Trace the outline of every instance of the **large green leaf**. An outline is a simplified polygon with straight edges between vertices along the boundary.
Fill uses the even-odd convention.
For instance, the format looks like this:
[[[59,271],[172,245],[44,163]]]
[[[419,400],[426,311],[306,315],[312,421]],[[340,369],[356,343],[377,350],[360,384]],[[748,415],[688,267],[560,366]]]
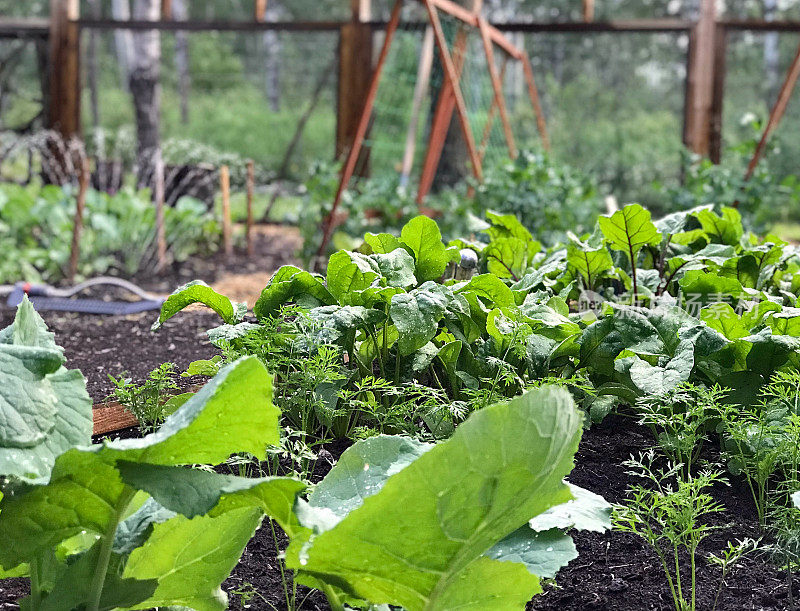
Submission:
[[[87,445],[91,442],[92,424],[92,403],[86,391],[82,374],[76,370],[67,370],[61,365],[64,359],[62,350],[56,344],[41,318],[26,298],[19,307],[14,322],[0,334],[0,415],[3,424],[0,428],[0,475],[29,482],[46,481],[57,456],[75,445]]]
[[[256,318],[263,319],[273,315],[284,305],[290,302],[294,302],[303,307],[311,308],[323,305],[332,305],[336,303],[335,298],[325,286],[320,277],[293,266],[282,266],[273,276],[262,292],[253,309]]]
[[[570,235],[571,239],[567,249],[567,263],[578,272],[584,280],[586,286],[590,289],[594,288],[598,280],[614,267],[613,261],[607,248],[603,245],[594,248],[587,243],[581,241],[574,236]]]
[[[392,252],[397,249],[405,249],[406,247],[395,235],[384,233],[378,234],[366,233],[364,237],[365,242],[369,245],[373,253],[380,254],[386,254]]]
[[[235,324],[241,321],[246,311],[246,304],[235,304],[228,298],[218,293],[201,280],[194,280],[178,288],[169,296],[162,306],[158,320],[152,326],[153,331],[158,330],[164,322],[191,304],[200,303],[208,307],[218,314],[226,324]]]
[[[409,293],[393,295],[389,311],[389,315],[399,334],[398,346],[402,355],[407,355],[419,349],[430,341],[436,334],[439,322],[443,317],[450,298],[450,289],[432,282],[427,282]]]
[[[366,498],[379,492],[389,477],[402,470],[434,446],[407,437],[382,435],[363,440],[345,451],[327,476],[314,489],[308,500],[310,507],[320,510],[326,510],[335,517],[334,523],[339,521],[352,511],[361,506]]]
[[[266,444],[276,445],[279,440],[278,425],[280,410],[272,404],[272,378],[256,357],[245,357],[224,368],[195,395],[165,421],[158,431],[140,439],[130,439],[104,443],[92,447],[105,461],[121,460],[165,465],[186,464],[218,464],[234,453],[247,452],[263,460],[266,456]]]
[[[661,355],[664,350],[664,344],[655,328],[645,315],[637,309],[620,306],[615,306],[611,314],[587,327],[580,338],[580,363],[582,367],[592,367],[598,372],[610,375],[614,370],[614,361],[623,350],[642,355]]]
[[[492,241],[484,250],[483,254],[487,262],[487,270],[501,278],[508,278],[519,279],[525,272],[532,258],[541,248],[540,244],[531,240],[527,241],[514,237],[503,237]]]
[[[369,256],[377,265],[387,284],[391,287],[395,287],[407,289],[413,286],[417,283],[414,273],[415,267],[415,262],[413,257],[405,250],[401,248],[384,254],[380,253]]]
[[[362,305],[357,293],[371,286],[381,274],[380,270],[376,262],[371,258],[356,252],[351,252],[342,250],[335,253],[330,257],[327,269],[327,288],[340,305]]]
[[[312,309],[309,313],[309,318],[317,323],[319,337],[322,342],[335,343],[339,342],[344,338],[351,342],[356,331],[365,327],[372,327],[382,322],[386,316],[383,311],[359,306],[324,306]]]
[[[155,606],[181,605],[204,611],[223,610],[227,602],[220,588],[266,511],[292,534],[299,526],[291,511],[297,495],[306,487],[302,482],[284,478],[244,479],[176,466],[191,463],[218,463],[240,449],[264,459],[266,444],[278,442],[278,410],[271,404],[271,377],[254,356],[228,366],[166,421],[160,430],[142,439],[118,441],[90,447],[71,449],[57,459],[49,482],[4,497],[0,506],[0,534],[5,542],[0,551],[0,565],[11,567],[26,562],[32,565],[64,542],[77,537],[100,542],[77,556],[75,560],[59,567],[52,583],[44,589],[50,610],[66,610],[85,606],[94,589],[71,587],[77,578],[92,584],[95,575],[106,575],[101,608],[151,608]],[[153,496],[137,513],[129,513],[138,489]],[[108,569],[95,548],[102,543],[113,551]]]
[[[152,595],[134,605],[131,609],[148,609],[175,605],[187,607],[196,611],[223,611],[228,608],[227,597],[220,587],[238,561],[244,548],[261,522],[263,514],[258,508],[246,507],[229,511],[218,516],[200,516],[190,519],[183,516],[178,516],[164,523],[155,525],[153,532],[144,545],[134,550],[127,562],[123,575],[126,579],[147,580],[157,580],[158,584]]]
[[[700,308],[712,303],[730,303],[737,306],[738,301],[749,297],[752,292],[744,288],[738,279],[717,274],[696,270],[687,272],[681,279],[679,283],[686,303],[686,309],[694,315],[699,314]]]
[[[652,395],[661,395],[676,388],[679,384],[688,381],[694,365],[694,346],[690,340],[683,340],[677,349],[675,356],[663,365],[652,365],[648,362],[638,357],[633,357],[634,361],[628,370],[631,380],[638,389],[644,393]]]
[[[522,224],[516,216],[512,214],[502,214],[490,210],[486,212],[486,217],[490,224],[486,231],[489,235],[492,241],[510,237],[519,239],[524,242],[528,242],[532,241],[532,235]]]
[[[497,561],[483,555],[495,544],[549,508],[569,500],[570,492],[561,480],[571,470],[580,435],[581,420],[568,391],[546,387],[474,413],[448,440],[430,449],[386,481],[382,488],[340,520],[319,520],[320,508],[312,511],[316,533],[294,539],[286,553],[290,567],[300,572],[301,580],[327,583],[372,603],[401,605],[410,611],[456,609],[466,606],[489,610],[522,608],[531,595],[539,591],[538,581],[523,565]]]
[[[415,258],[415,274],[419,283],[438,280],[444,273],[452,257],[443,243],[441,233],[436,222],[425,216],[418,216],[408,222],[401,230],[401,241],[412,250]]]
[[[267,443],[277,444],[279,410],[271,404],[271,378],[256,357],[248,357],[228,366],[166,421],[160,430],[144,438],[107,442],[83,449],[72,449],[57,458],[48,484],[31,488],[24,494],[4,497],[0,506],[0,534],[7,543],[0,550],[0,565],[10,569],[84,530],[102,536],[117,516],[118,506],[128,490],[115,466],[116,461],[145,462],[156,465],[168,465],[202,463],[217,464],[235,452],[246,451],[264,459]]]
[[[736,209],[729,207],[723,207],[720,215],[715,214],[712,210],[707,208],[698,211],[695,215],[699,221],[702,229],[709,237],[713,242],[736,246],[743,235],[743,229],[741,215]]]
[[[540,532],[534,531],[527,525],[522,527],[495,545],[485,555],[501,562],[522,564],[530,573],[543,578],[555,578],[559,569],[578,557],[577,549],[571,537],[560,529],[556,528]],[[524,605],[519,605],[508,609],[522,609]]]
[[[601,230],[613,249],[624,251],[633,257],[645,246],[650,245],[657,246],[661,240],[661,234],[651,220],[651,213],[638,204],[629,204],[609,217],[601,216],[598,220]]]

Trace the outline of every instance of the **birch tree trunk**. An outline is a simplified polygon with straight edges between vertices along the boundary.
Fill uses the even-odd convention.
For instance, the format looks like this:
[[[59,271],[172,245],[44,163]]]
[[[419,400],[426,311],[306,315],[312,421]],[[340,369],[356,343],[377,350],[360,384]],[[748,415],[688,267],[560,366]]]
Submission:
[[[191,86],[191,82],[189,68],[189,46],[188,35],[186,31],[177,31],[175,35],[175,64],[178,77],[178,84],[180,103],[180,114],[182,123],[187,124],[189,120],[189,98]],[[186,21],[188,18],[188,13],[186,0],[172,0],[172,6],[173,18],[177,21]]]
[[[136,120],[137,142],[138,182],[140,186],[151,186],[154,169],[160,161],[160,104],[161,90],[159,81],[161,52],[160,33],[156,30],[136,31],[133,37],[133,54],[129,79],[129,86],[133,99]],[[134,0],[133,16],[135,20],[157,21],[160,16],[161,0]]]
[[[281,64],[282,48],[279,33],[273,30],[266,30],[262,34],[264,81],[266,97],[271,111],[276,113],[280,110],[281,88]],[[269,3],[266,15],[267,22],[277,20],[280,16],[280,8],[273,3]]]
[[[130,71],[130,62],[133,55],[133,45],[132,32],[129,30],[119,30],[114,30],[114,42],[120,77],[121,88],[127,91]],[[130,20],[131,14],[129,0],[111,0],[111,5],[112,17],[116,20]]]
[[[765,85],[766,103],[768,107],[771,107],[777,96],[780,85],[780,79],[779,62],[780,58],[779,47],[779,34],[776,32],[766,32],[764,35],[763,50],[763,55],[765,78]],[[764,18],[768,21],[774,20],[777,9],[777,0],[764,0]]]
[[[95,130],[98,130],[100,122],[99,111],[99,100],[97,74],[98,70],[97,61],[97,34],[96,30],[90,30],[89,35],[87,58],[87,79],[90,92],[90,108],[92,119],[92,125]],[[88,4],[91,17],[96,19],[101,17],[101,8],[98,0],[88,0]]]

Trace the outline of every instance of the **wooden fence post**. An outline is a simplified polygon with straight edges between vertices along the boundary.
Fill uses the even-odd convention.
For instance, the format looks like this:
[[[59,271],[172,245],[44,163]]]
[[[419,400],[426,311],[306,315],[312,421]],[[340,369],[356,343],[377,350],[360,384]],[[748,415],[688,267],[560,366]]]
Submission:
[[[583,18],[584,22],[590,22],[594,21],[595,7],[594,0],[583,0]]]
[[[255,0],[254,5],[254,18],[256,22],[264,22],[266,17],[267,0]]]
[[[709,156],[712,162],[716,164],[721,163],[723,142],[722,137],[724,96],[725,92],[725,81],[727,66],[727,30],[723,24],[717,24],[715,36],[714,69],[712,100],[710,116],[710,133]]]
[[[253,160],[248,160],[247,165],[247,215],[246,236],[247,254],[252,257],[254,253],[253,233],[254,217],[253,209],[255,181],[255,168]]]
[[[692,152],[705,156],[710,153],[712,104],[714,84],[716,19],[715,0],[701,0],[700,18],[690,34],[687,74],[684,127],[684,143]]]
[[[220,184],[222,201],[223,246],[225,254],[229,258],[233,253],[231,213],[230,206],[230,173],[227,164],[220,167]]]
[[[81,163],[79,179],[79,188],[76,201],[76,207],[73,226],[73,231],[68,274],[69,283],[73,283],[77,273],[80,250],[80,241],[83,225],[83,218],[90,177],[89,160],[84,156]]]
[[[373,71],[373,36],[372,27],[368,22],[371,17],[369,0],[352,0],[353,20],[340,29],[338,84],[338,99],[336,145],[336,158],[340,159],[346,156],[355,139],[365,101],[369,92]],[[366,162],[362,160],[361,169],[366,173]]]
[[[48,128],[57,131],[66,141],[80,133],[80,109],[81,90],[80,67],[80,29],[76,22],[79,17],[79,0],[50,0],[49,63],[49,98],[46,112]]]

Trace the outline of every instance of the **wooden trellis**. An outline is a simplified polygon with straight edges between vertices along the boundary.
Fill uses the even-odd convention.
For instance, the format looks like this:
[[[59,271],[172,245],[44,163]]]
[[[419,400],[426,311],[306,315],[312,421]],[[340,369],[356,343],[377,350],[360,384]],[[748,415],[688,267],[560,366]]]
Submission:
[[[513,133],[508,116],[501,78],[495,60],[495,47],[505,53],[505,58],[521,62],[544,148],[549,148],[549,139],[531,64],[528,55],[517,47],[498,29],[487,22],[481,15],[482,1],[474,0],[472,9],[467,9],[449,0],[419,0],[425,8],[445,77],[435,108],[428,143],[417,192],[417,202],[421,207],[430,190],[441,159],[448,130],[455,112],[466,145],[472,172],[479,182],[483,177],[483,154],[487,136],[496,115],[500,117],[509,154],[513,159],[517,154]],[[387,27],[383,45],[361,110],[357,128],[348,149],[338,189],[330,211],[324,222],[323,235],[318,254],[323,254],[337,224],[337,212],[343,195],[355,173],[372,117],[382,75],[401,17],[404,0],[397,0]],[[493,98],[483,142],[480,149],[473,133],[461,87],[467,37],[469,30],[477,32],[481,36],[493,92]],[[451,52],[442,27],[440,12],[456,19],[461,25]]]

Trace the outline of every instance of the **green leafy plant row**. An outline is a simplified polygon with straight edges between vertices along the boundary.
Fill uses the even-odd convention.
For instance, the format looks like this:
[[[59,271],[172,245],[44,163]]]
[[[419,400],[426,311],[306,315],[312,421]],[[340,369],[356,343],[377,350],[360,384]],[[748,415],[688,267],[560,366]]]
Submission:
[[[400,234],[367,234],[359,250],[336,252],[330,257],[325,277],[289,265],[279,269],[253,308],[259,323],[243,322],[243,312],[227,299],[192,285],[179,289],[165,305],[158,324],[192,300],[203,301],[220,313],[226,325],[212,333],[217,344],[257,353],[259,329],[272,320],[288,321],[281,308],[296,306],[310,321],[303,349],[313,355],[320,345],[334,345],[340,352],[341,388],[353,388],[364,378],[375,375],[396,385],[412,381],[442,391],[471,410],[499,397],[510,397],[542,379],[588,379],[580,394],[584,404],[598,419],[620,401],[631,403],[639,396],[664,393],[684,382],[717,383],[736,389],[730,401],[753,401],[757,391],[775,372],[796,366],[800,344],[800,309],[796,308],[800,285],[798,249],[771,236],[760,238],[746,232],[736,209],[700,207],[653,221],[648,211],[635,203],[599,220],[593,234],[568,235],[566,242],[545,249],[514,216],[489,212],[483,233],[476,239],[443,242],[436,221],[419,216],[404,226]],[[476,273],[464,269],[472,260]]]
[[[581,432],[581,419],[568,392],[552,388],[537,390],[477,412],[447,441],[433,446],[405,437],[378,436],[354,445],[305,500],[306,484],[289,477],[248,478],[220,474],[197,466],[219,464],[234,453],[247,453],[264,460],[267,445],[279,443],[279,409],[272,403],[271,377],[257,358],[243,358],[223,368],[206,386],[174,412],[158,431],[143,438],[91,444],[91,407],[80,373],[63,369],[63,354],[30,304],[24,301],[12,326],[0,333],[1,380],[5,391],[0,402],[0,470],[4,477],[0,505],[0,563],[6,576],[28,576],[32,594],[21,602],[22,609],[53,610],[145,609],[174,605],[205,611],[226,609],[226,597],[220,587],[265,515],[276,521],[291,538],[285,559],[300,581],[324,591],[334,609],[363,608],[378,604],[402,605],[410,611],[478,607],[485,609],[521,608],[540,589],[538,577],[548,577],[577,555],[566,531],[572,528],[603,530],[609,526],[610,507],[600,498],[562,481],[571,471]]]
[[[76,191],[70,187],[30,185],[26,187],[0,182],[0,246],[5,254],[0,264],[0,284],[20,282],[54,282],[64,277],[68,267],[74,219]],[[111,272],[120,272],[127,275],[135,274],[142,267],[152,263],[156,216],[155,209],[147,192],[126,187],[113,196],[89,189],[87,196],[78,272],[84,277]],[[201,202],[183,197],[176,205],[165,207],[165,224],[171,255],[178,261],[184,261],[193,255],[209,251],[217,241],[215,237],[220,233],[217,224]]]

